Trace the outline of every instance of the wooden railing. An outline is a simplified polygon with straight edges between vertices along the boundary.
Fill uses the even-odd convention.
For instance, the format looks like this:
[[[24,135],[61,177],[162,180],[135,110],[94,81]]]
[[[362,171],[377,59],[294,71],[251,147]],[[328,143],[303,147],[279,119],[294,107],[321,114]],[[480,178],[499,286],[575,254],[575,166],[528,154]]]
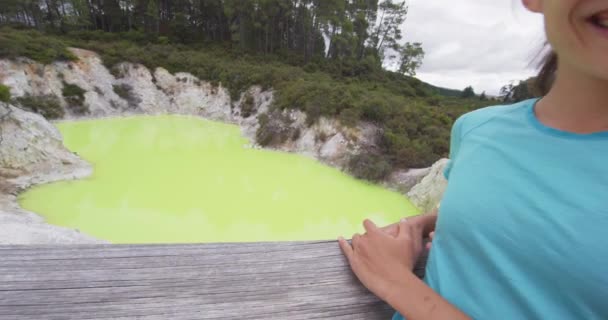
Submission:
[[[139,319],[143,320],[166,319],[377,319],[389,320],[393,312],[390,307],[368,292],[352,274],[335,241],[314,242],[159,245],[0,246],[0,319]],[[425,259],[421,259],[416,271],[419,276],[423,275]]]

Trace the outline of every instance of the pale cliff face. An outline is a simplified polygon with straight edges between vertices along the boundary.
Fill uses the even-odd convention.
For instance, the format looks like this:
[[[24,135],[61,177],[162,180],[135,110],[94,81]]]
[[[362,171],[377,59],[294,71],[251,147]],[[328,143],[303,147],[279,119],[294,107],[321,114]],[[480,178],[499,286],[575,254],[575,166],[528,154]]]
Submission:
[[[24,111],[4,103],[0,102],[0,145],[0,168],[32,172],[38,169],[42,166],[46,167],[50,166],[59,167],[70,164],[75,164],[82,160],[63,147],[62,137],[57,129],[40,115]]]
[[[21,209],[16,202],[16,192],[35,184],[61,180],[82,178],[92,173],[89,165],[64,147],[61,136],[57,129],[40,115],[21,110],[0,102],[0,244],[41,244],[64,243],[93,243],[99,241],[77,231],[46,224],[43,218],[33,213]]]
[[[255,133],[259,126],[258,115],[266,113],[270,115],[269,110],[273,100],[273,90],[264,91],[259,87],[253,86],[236,101],[231,101],[229,91],[220,85],[215,86],[188,73],[182,72],[172,74],[160,67],[152,71],[140,64],[124,63],[115,66],[111,72],[103,64],[99,56],[93,52],[79,49],[71,49],[80,60],[73,62],[58,62],[45,66],[26,59],[16,61],[0,60],[0,83],[9,86],[13,97],[20,97],[26,95],[53,95],[59,98],[61,105],[66,111],[66,118],[115,116],[129,114],[162,114],[169,113],[200,116],[209,119],[241,125],[244,134],[255,144]],[[346,128],[334,120],[322,118],[310,128],[305,123],[306,115],[298,110],[283,110],[281,119],[289,119],[289,123],[285,122],[278,124],[299,133],[296,137],[272,146],[280,150],[298,153],[313,157],[333,166],[344,168],[350,156],[365,146],[374,144],[379,134],[372,124],[363,124],[356,128]],[[84,103],[89,112],[81,116],[72,112],[62,94],[64,83],[76,85],[85,90]],[[242,116],[242,106],[249,95],[253,100],[253,106],[247,117]]]

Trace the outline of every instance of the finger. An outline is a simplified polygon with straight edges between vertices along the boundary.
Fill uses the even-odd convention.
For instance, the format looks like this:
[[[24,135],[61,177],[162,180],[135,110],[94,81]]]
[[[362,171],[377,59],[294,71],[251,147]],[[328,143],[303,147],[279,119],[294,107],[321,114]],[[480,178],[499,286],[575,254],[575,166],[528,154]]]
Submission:
[[[359,242],[360,242],[361,235],[357,233],[353,235],[352,240],[352,247],[353,251],[357,250]]]
[[[369,219],[365,219],[363,222],[363,225],[367,233],[373,233],[377,231],[378,229],[376,225]]]
[[[401,219],[398,225],[399,227],[398,234],[398,238],[409,238],[410,236],[410,227],[406,219]]]
[[[398,224],[395,223],[384,227],[380,229],[380,230],[389,235],[395,237],[398,235]]]
[[[435,233],[435,231],[431,232],[430,232],[429,236],[431,240],[433,240]]]
[[[346,257],[349,261],[349,263],[350,263],[352,255],[353,255],[353,249],[349,243],[342,237],[339,237],[338,240],[339,245],[342,251]]]
[[[427,244],[426,242],[426,248],[427,250],[431,250],[432,244],[432,242],[428,242]]]

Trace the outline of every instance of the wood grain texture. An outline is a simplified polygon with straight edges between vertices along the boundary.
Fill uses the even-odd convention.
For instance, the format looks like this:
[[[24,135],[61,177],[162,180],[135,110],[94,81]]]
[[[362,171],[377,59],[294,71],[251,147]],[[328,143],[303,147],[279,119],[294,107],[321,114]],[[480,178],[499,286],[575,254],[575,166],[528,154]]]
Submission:
[[[353,275],[335,240],[318,242],[247,243],[167,245],[88,245],[66,246],[0,246],[0,320],[23,319],[142,319],[146,320],[167,319],[362,319],[391,319],[392,309],[368,292]],[[418,263],[416,273],[422,278],[426,257]]]

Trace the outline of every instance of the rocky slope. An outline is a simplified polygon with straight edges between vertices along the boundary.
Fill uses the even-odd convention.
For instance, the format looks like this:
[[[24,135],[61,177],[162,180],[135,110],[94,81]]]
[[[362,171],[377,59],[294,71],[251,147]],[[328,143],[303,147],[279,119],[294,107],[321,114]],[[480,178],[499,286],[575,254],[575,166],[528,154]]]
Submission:
[[[447,186],[447,181],[444,176],[443,172],[449,160],[447,159],[441,159],[434,164],[428,171],[427,175],[407,193],[408,198],[419,208],[423,211],[427,212],[437,207]]]
[[[91,169],[88,164],[63,147],[61,136],[55,127],[39,115],[21,110],[0,102],[0,244],[61,243],[89,243],[98,241],[77,231],[49,225],[38,215],[21,209],[16,202],[16,196],[18,192],[34,184],[62,180],[82,178],[90,174]]]
[[[160,67],[152,71],[141,65],[123,62],[110,72],[95,53],[86,50],[72,49],[78,60],[73,62],[57,62],[50,65],[42,65],[27,59],[13,61],[0,59],[0,83],[9,87],[13,98],[32,96],[56,97],[65,119],[107,117],[134,114],[180,114],[197,116],[239,125],[253,146],[261,139],[274,148],[313,157],[327,164],[343,169],[352,155],[363,149],[374,147],[379,135],[377,127],[364,123],[354,128],[345,127],[333,119],[322,118],[310,127],[306,123],[306,114],[297,110],[272,111],[270,107],[274,97],[273,91],[253,86],[236,101],[232,101],[226,89],[201,80],[188,73],[172,74]],[[19,230],[18,235],[0,232],[0,243],[90,242],[94,240],[73,231],[44,225],[38,216],[22,211],[15,202],[15,193],[33,184],[65,179],[74,179],[88,175],[91,171],[88,165],[63,147],[60,133],[41,116],[3,104],[0,107],[0,213],[0,230]],[[404,193],[408,191],[433,169],[395,171],[384,184]],[[64,87],[74,85],[83,90],[81,105],[75,108],[74,100],[63,96]],[[437,192],[433,191],[431,200],[419,192],[411,197],[415,204],[421,206],[435,201]]]
[[[9,86],[13,97],[34,96],[56,96],[66,112],[66,118],[114,116],[128,114],[161,114],[168,113],[201,116],[206,118],[240,125],[244,133],[254,144],[256,133],[260,125],[259,116],[265,113],[267,120],[265,124],[282,138],[269,141],[271,146],[280,150],[308,155],[335,166],[342,168],[353,153],[368,145],[373,145],[379,135],[374,125],[362,124],[356,128],[346,128],[334,120],[323,118],[311,127],[306,125],[306,114],[297,110],[287,110],[280,112],[268,111],[273,99],[273,90],[264,91],[259,87],[252,87],[237,101],[232,101],[226,89],[201,80],[188,73],[172,74],[162,68],[150,70],[140,64],[124,63],[117,66],[110,72],[95,53],[79,49],[71,49],[80,60],[73,62],[58,62],[45,66],[26,59],[16,61],[0,60],[0,83]],[[67,85],[75,85],[84,90],[84,110],[72,107],[70,100],[63,97],[62,90]]]

